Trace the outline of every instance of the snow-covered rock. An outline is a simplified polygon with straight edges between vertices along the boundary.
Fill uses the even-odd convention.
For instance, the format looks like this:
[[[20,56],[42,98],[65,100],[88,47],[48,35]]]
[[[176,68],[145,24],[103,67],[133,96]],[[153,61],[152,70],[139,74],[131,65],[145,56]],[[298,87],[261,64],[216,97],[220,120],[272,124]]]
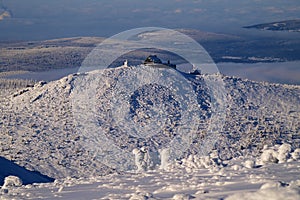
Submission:
[[[19,177],[15,176],[8,176],[4,179],[4,183],[2,187],[2,188],[6,189],[4,188],[14,187],[18,187],[22,186],[23,182],[22,181]]]
[[[189,194],[178,194],[174,195],[172,199],[175,200],[188,200],[196,198],[195,197]]]
[[[283,186],[283,183],[276,181],[271,181],[269,182],[268,182],[264,184],[259,188],[262,189],[267,189],[274,188],[278,188]]]
[[[255,167],[255,161],[253,160],[246,160],[244,163],[244,167],[249,168],[250,169]]]
[[[128,199],[131,200],[154,200],[153,195],[149,193],[143,192],[138,192],[134,194]]]

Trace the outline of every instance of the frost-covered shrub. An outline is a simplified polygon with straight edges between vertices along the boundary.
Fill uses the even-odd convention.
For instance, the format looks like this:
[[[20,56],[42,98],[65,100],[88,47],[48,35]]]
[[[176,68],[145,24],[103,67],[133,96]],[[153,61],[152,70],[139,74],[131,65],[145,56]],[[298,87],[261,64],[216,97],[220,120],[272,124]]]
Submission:
[[[135,164],[137,168],[137,171],[143,171],[152,170],[160,163],[159,156],[157,151],[152,151],[150,150],[146,147],[141,147],[140,149],[138,148],[133,149],[132,153],[135,155]]]
[[[200,158],[199,157],[200,165],[201,166],[205,168],[209,168],[213,163],[213,160],[208,156],[205,156]]]
[[[170,155],[170,151],[167,147],[166,149],[163,149],[159,151],[161,160],[161,163],[160,168],[163,169],[167,169],[170,164],[170,159],[169,161]]]
[[[22,186],[23,182],[22,181],[19,177],[15,176],[9,176],[5,178],[4,183],[2,187],[3,188],[14,187],[18,187]]]
[[[270,163],[277,163],[278,161],[277,157],[278,153],[275,150],[271,149],[267,149],[265,150],[264,150],[260,157],[263,164]]]
[[[298,160],[300,157],[300,149],[296,149],[293,153],[292,148],[292,147],[290,144],[284,143],[281,145],[276,145],[273,147],[265,147],[260,157],[261,164],[272,163],[282,163],[289,162],[293,160]]]
[[[283,163],[286,162],[289,157],[291,150],[291,146],[292,145],[288,144],[285,143],[281,145],[278,150],[278,155],[277,160],[278,158],[279,163]]]
[[[292,154],[291,152],[291,157],[295,160],[299,160],[300,158],[300,150],[298,147],[297,150],[296,148]]]
[[[213,155],[206,156],[192,155],[191,155],[187,158],[182,159],[182,165],[188,169],[192,169],[207,168],[205,169],[210,168],[216,166],[220,166],[222,165],[222,161],[213,154]]]
[[[31,80],[14,79],[6,79],[0,78],[0,89],[11,89],[24,88],[29,86],[33,86],[35,83],[35,81]]]
[[[153,170],[158,166],[161,164],[161,159],[159,154],[160,153],[154,150],[148,150],[147,153],[147,170]]]
[[[137,171],[146,171],[147,169],[147,162],[145,160],[145,154],[146,156],[145,152],[139,149],[135,148],[134,150],[133,148],[133,153],[135,156],[135,164],[137,168]]]

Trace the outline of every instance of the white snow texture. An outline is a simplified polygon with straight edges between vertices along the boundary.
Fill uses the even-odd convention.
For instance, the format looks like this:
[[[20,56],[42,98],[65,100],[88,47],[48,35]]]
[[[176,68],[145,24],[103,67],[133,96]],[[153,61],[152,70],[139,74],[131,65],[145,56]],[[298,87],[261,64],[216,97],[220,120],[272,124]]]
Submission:
[[[54,198],[70,199],[79,198],[79,192],[85,191],[80,198],[85,199],[222,199],[230,200],[241,199],[299,199],[300,117],[300,86],[261,83],[218,75],[201,75],[184,77],[192,89],[193,95],[192,105],[169,87],[163,85],[147,83],[133,90],[126,99],[116,80],[126,74],[133,80],[142,80],[135,77],[140,76],[135,67],[127,67],[70,75],[60,80],[45,84],[40,83],[12,95],[0,98],[1,127],[0,142],[0,155],[30,170],[34,170],[57,180],[53,183],[23,186],[19,177],[7,177],[2,188],[1,198],[7,199]],[[222,131],[215,133],[218,139],[213,143],[206,142],[210,135],[207,131],[213,115],[212,100],[205,80],[212,80],[217,76],[223,80],[227,93],[226,117]],[[164,120],[156,122],[150,135],[138,132],[130,132],[131,128],[137,125],[151,131],[154,116]],[[127,172],[116,166],[120,164],[133,171]],[[90,94],[79,96],[89,87]],[[99,84],[94,84],[95,78],[100,76]],[[124,98],[121,103],[114,95]],[[203,153],[203,147],[208,149],[207,154]],[[131,124],[122,124],[129,119]],[[127,108],[126,113],[122,113],[123,108]],[[95,99],[86,99],[87,95]],[[186,98],[192,98],[191,93]],[[190,122],[193,127],[187,127]]]

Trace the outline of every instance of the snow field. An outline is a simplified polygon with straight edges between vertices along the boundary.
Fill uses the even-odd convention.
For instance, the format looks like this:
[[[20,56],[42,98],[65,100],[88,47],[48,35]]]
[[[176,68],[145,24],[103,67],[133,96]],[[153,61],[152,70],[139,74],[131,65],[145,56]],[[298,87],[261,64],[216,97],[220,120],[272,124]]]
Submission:
[[[242,197],[247,200],[256,199],[263,199],[267,200],[276,199],[299,199],[300,195],[300,180],[298,176],[299,172],[299,160],[285,163],[270,163],[250,169],[241,165],[250,159],[240,157],[227,162],[225,166],[212,164],[206,169],[205,167],[195,168],[191,171],[182,164],[176,163],[172,163],[169,170],[152,170],[144,172],[126,173],[118,174],[116,173],[100,177],[91,177],[87,179],[82,178],[78,179],[69,177],[64,179],[57,180],[53,183],[41,184],[36,184],[10,188],[7,192],[2,195],[3,199],[19,198],[26,199],[44,198],[53,199],[70,199],[74,198],[78,199],[237,199]],[[239,166],[238,171],[231,166]],[[190,160],[189,162],[195,162]]]

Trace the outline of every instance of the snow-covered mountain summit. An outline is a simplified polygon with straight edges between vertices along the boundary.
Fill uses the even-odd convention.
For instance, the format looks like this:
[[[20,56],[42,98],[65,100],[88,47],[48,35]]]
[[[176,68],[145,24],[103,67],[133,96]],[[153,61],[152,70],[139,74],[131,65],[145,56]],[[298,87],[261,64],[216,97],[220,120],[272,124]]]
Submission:
[[[102,146],[112,143],[118,148],[124,159],[133,159],[132,150],[144,146],[156,149],[167,146],[184,129],[177,129],[184,123],[196,127],[189,147],[179,156],[183,157],[196,153],[203,139],[208,136],[206,131],[212,116],[211,98],[206,82],[207,76],[218,76],[225,84],[227,102],[226,107],[226,118],[224,125],[212,147],[218,154],[219,159],[226,160],[243,155],[259,155],[265,145],[272,146],[276,144],[289,143],[293,149],[300,148],[299,124],[300,112],[299,104],[300,100],[300,87],[296,86],[262,83],[254,82],[233,77],[228,77],[220,75],[202,75],[192,76],[182,75],[195,97],[194,101],[189,99],[183,103],[184,98],[178,99],[171,89],[159,84],[146,83],[140,87],[136,88],[128,98],[120,99],[122,91],[129,87],[133,80],[147,80],[149,74],[139,74],[139,70],[135,67],[123,67],[72,75],[50,83],[39,83],[32,87],[26,88],[6,98],[0,106],[1,114],[1,133],[0,137],[1,151],[0,156],[7,158],[28,169],[38,171],[53,178],[72,177],[82,177],[106,174],[119,169],[114,168],[113,159],[120,155],[106,156],[116,152],[104,152],[100,150]],[[128,133],[129,125],[140,127],[140,131],[148,131],[153,130],[149,137],[138,133]],[[153,113],[166,118],[166,121],[153,121]],[[128,115],[122,114],[122,106],[128,108]],[[198,112],[190,118],[193,108],[197,108]],[[121,79],[125,73],[128,79],[123,83]],[[97,137],[99,131],[104,132],[104,136]],[[85,94],[88,87],[91,94]],[[95,97],[89,100],[85,97]],[[157,130],[162,126],[164,130]],[[188,108],[188,113],[183,109]]]

